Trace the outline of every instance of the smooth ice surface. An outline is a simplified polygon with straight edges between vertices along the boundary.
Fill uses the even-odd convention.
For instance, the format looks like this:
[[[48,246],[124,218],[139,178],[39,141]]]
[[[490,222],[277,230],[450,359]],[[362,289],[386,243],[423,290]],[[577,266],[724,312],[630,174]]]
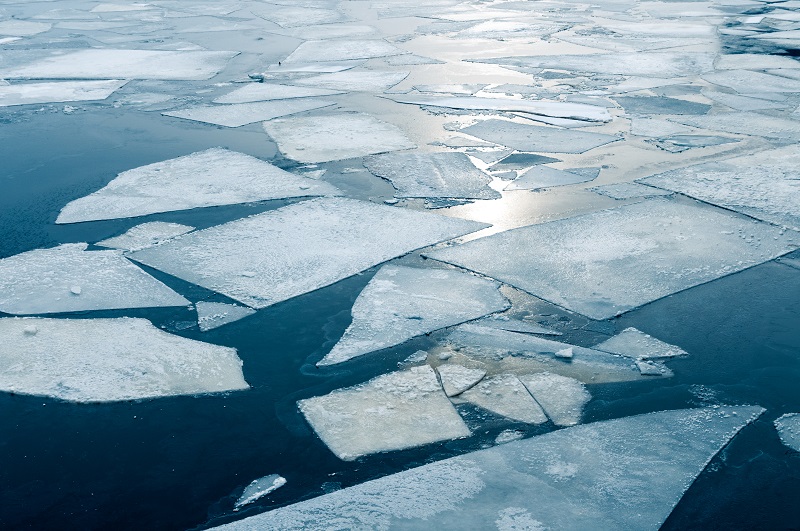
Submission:
[[[572,171],[561,170],[542,165],[538,165],[533,167],[505,187],[505,190],[535,190],[552,187],[581,183],[590,181],[596,178],[599,174],[601,168],[586,168],[576,169]],[[584,170],[578,174],[577,170]]]
[[[328,40],[306,41],[299,45],[297,49],[286,58],[286,63],[302,63],[350,60],[392,56],[408,53],[381,39],[370,39],[368,40]]]
[[[669,358],[689,355],[686,351],[677,346],[666,343],[655,338],[630,326],[618,334],[594,346],[594,349],[600,350],[638,359],[652,359]]]
[[[591,149],[619,140],[619,137],[605,134],[579,131],[574,131],[556,128],[522,124],[503,120],[489,119],[463,129],[460,132],[491,142],[525,152],[568,153],[582,153]]]
[[[343,198],[327,198],[307,201],[192,233],[159,246],[132,253],[134,259],[178,277],[226,295],[251,307],[260,308],[321,288],[388,260],[426,246],[482,229],[485,224]]]
[[[775,420],[774,424],[783,443],[794,450],[800,452],[800,414],[796,413],[790,413],[782,416]]]
[[[253,309],[236,305],[221,303],[199,301],[195,305],[198,317],[198,325],[201,331],[208,331],[239,320],[255,313]]]
[[[145,319],[124,318],[114,319],[61,319],[1,318],[0,335],[3,339],[0,349],[0,389],[7,392],[53,397],[74,402],[103,402],[210,393],[246,389],[250,386],[243,379],[241,362],[234,349],[188,339],[161,331]]]
[[[38,314],[131,308],[165,307],[189,305],[188,301],[123,257],[121,251],[85,251],[87,244],[63,244],[54,248],[33,250],[0,260],[0,311],[15,315]]]
[[[317,365],[329,365],[346,361],[358,356],[400,344],[414,337],[446,327],[462,323],[509,307],[510,303],[499,291],[499,284],[461,271],[434,269],[424,269],[396,266],[384,266],[373,278],[356,300],[352,309],[353,321],[340,340]]]
[[[0,107],[8,106],[60,102],[101,100],[105,99],[128,82],[123,80],[104,80],[102,81],[76,81],[45,83],[30,83],[7,85],[0,84]]]
[[[547,417],[541,407],[533,398],[522,383],[516,376],[508,374],[502,374],[483,379],[473,387],[461,393],[458,398],[497,414],[516,421],[532,424],[539,424],[547,422]]]
[[[263,101],[226,105],[201,106],[175,111],[164,112],[163,115],[229,127],[236,127],[298,113],[332,106],[336,102],[309,98],[294,99],[273,101]]]
[[[780,148],[723,160],[691,166],[640,179],[641,183],[677,192],[769,222],[800,230],[800,146],[792,145]]]
[[[455,364],[445,364],[440,366],[436,369],[441,381],[442,386],[446,395],[450,397],[458,395],[471,388],[483,379],[486,375],[486,371],[480,369],[470,368]]]
[[[672,78],[699,74],[712,71],[715,54],[688,52],[638,52],[630,53],[580,55],[564,55],[515,57],[481,60],[480,62],[493,63],[505,66],[529,68],[548,68],[578,72],[593,72],[597,73],[666,78]]]
[[[772,116],[753,112],[732,112],[701,116],[687,117],[676,117],[670,119],[678,123],[700,128],[738,134],[744,134],[785,141],[800,142],[800,121]]]
[[[330,184],[292,174],[254,157],[220,148],[214,148],[125,171],[99,190],[64,206],[55,223],[67,223],[141,216],[155,213],[294,197],[303,197],[321,195],[340,195],[340,191]]]
[[[275,120],[264,123],[264,128],[268,135],[277,143],[280,150],[286,157],[304,163],[314,163],[360,157],[368,155],[415,148],[415,144],[397,127],[365,114],[336,114],[334,115],[301,117]]]
[[[173,238],[194,230],[194,227],[174,223],[162,222],[148,222],[133,227],[120,236],[113,237],[96,243],[95,245],[103,247],[132,251],[154,246]]]
[[[558,426],[570,426],[580,423],[583,408],[591,399],[591,394],[579,380],[546,372],[521,376],[520,379],[524,385],[554,424]]]
[[[401,82],[410,74],[406,71],[352,71],[346,71],[323,74],[307,78],[293,80],[296,84],[327,88],[333,90],[361,92],[381,92],[387,90]]]
[[[410,198],[444,197],[448,198],[493,199],[501,198],[500,194],[488,186],[492,179],[489,175],[475,167],[466,154],[458,152],[422,153],[389,153],[366,158],[363,163],[369,171],[377,176],[390,181],[396,190],[395,197]]]
[[[205,80],[212,77],[224,68],[228,61],[239,53],[224,51],[180,51],[101,49],[87,49],[58,54],[52,54],[20,66],[6,68],[0,67],[0,78],[17,79],[111,79]],[[11,60],[13,52],[5,51]]]
[[[649,199],[636,204],[512,230],[428,253],[429,257],[484,274],[566,308],[599,320],[609,318],[660,298],[775,258],[793,249],[798,239],[776,228],[707,206],[664,199]]]
[[[739,139],[710,135],[675,135],[670,137],[647,140],[659,148],[672,153],[679,153],[694,148],[698,148],[714,146],[737,142]]]
[[[643,197],[643,198],[670,195],[672,192],[633,182],[628,183],[618,183],[588,188],[593,192],[619,200]]]
[[[272,474],[267,476],[257,479],[250,483],[244,490],[242,494],[235,503],[233,511],[237,511],[244,506],[254,502],[283,486],[287,483],[286,479],[277,474]]]
[[[443,392],[434,372],[429,366],[421,366],[380,376],[361,385],[334,391],[327,395],[302,400],[298,402],[300,410],[318,435],[337,457],[344,460],[352,460],[363,455],[414,447],[440,441],[464,437],[472,434]]]
[[[494,529],[509,523],[504,529],[658,529],[709,461],[745,426],[765,411],[757,406],[725,407],[658,412],[572,427],[421,466],[222,526],[228,530],[272,529],[293,530],[330,528],[333,522],[341,529],[386,529],[395,528],[446,529]]]
[[[213,103],[224,104],[234,104],[264,101],[326,96],[342,94],[342,91],[331,90],[318,88],[267,83],[249,83],[225,95],[215,99]]]
[[[662,119],[646,117],[638,117],[634,116],[630,118],[631,124],[630,132],[634,135],[649,137],[665,137],[671,135],[692,132],[691,128]]]

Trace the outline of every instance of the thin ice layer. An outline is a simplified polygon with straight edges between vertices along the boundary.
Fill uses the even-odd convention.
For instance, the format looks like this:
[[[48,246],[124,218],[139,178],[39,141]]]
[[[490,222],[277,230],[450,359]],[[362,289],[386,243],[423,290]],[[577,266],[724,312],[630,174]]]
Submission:
[[[800,414],[796,413],[790,413],[782,416],[775,420],[774,424],[783,443],[794,450],[800,452]]]
[[[485,228],[485,224],[343,198],[327,198],[307,201],[192,233],[159,246],[132,253],[131,258],[188,281],[222,293],[251,307],[262,308],[326,286],[383,262],[423,247]]]
[[[488,186],[492,179],[489,175],[475,167],[466,154],[458,152],[422,153],[389,153],[366,158],[363,163],[371,173],[391,182],[396,191],[395,197],[412,198],[444,197],[448,198],[491,199],[501,198],[500,194]]]
[[[330,184],[292,174],[254,157],[220,148],[211,149],[128,170],[120,174],[107,185],[96,192],[68,203],[59,215],[55,223],[70,223],[141,216],[155,213],[294,197],[303,197],[321,195],[341,195],[340,191]]]
[[[325,89],[269,83],[250,83],[214,100],[214,103],[223,104],[234,104],[264,101],[326,96],[342,94],[342,91],[331,90]]]
[[[415,144],[397,127],[365,114],[337,114],[333,115],[301,117],[275,120],[263,124],[265,131],[277,143],[280,150],[286,157],[304,163],[315,163],[361,157],[368,155],[415,148]]]
[[[43,83],[31,83],[7,85],[0,84],[0,107],[9,106],[60,102],[83,101],[103,100],[107,98],[114,92],[126,84],[126,80],[105,80],[101,81],[78,81]]]
[[[360,92],[383,92],[403,81],[410,73],[406,71],[352,71],[346,71],[323,74],[316,76],[294,80],[295,84],[326,88],[333,90]]]
[[[244,506],[254,502],[283,486],[287,483],[286,479],[276,474],[272,474],[253,481],[246,487],[241,495],[234,504],[234,511],[238,511]]]
[[[474,386],[486,376],[486,371],[475,368],[470,368],[455,364],[445,364],[437,367],[437,371],[444,391],[449,398],[460,394]]]
[[[380,376],[361,385],[334,391],[327,395],[302,400],[298,402],[299,409],[321,439],[338,458],[345,460],[353,460],[364,455],[414,447],[445,440],[468,437],[471,433],[442,390],[432,369],[427,365]]]
[[[541,424],[547,421],[547,417],[541,407],[533,398],[522,383],[516,376],[509,374],[502,374],[483,379],[476,385],[461,393],[458,398],[478,406],[491,412],[516,421],[532,424]]]
[[[286,58],[286,63],[305,63],[316,62],[339,61],[393,56],[408,53],[382,39],[368,39],[366,40],[319,40],[305,41]]]
[[[500,524],[527,525],[529,529],[659,529],[685,492],[710,461],[740,430],[765,411],[758,406],[745,406],[666,411],[577,426],[432,463],[222,526],[228,530],[272,529],[295,530],[330,528],[333,521],[341,529],[384,529],[408,527],[431,529],[451,529],[455,521],[463,529],[496,529]]]
[[[461,132],[491,142],[525,152],[566,153],[582,153],[591,149],[619,140],[619,137],[605,134],[580,131],[576,131],[518,123],[504,120],[490,119],[462,129]]]
[[[512,230],[432,252],[427,256],[492,277],[544,299],[597,320],[606,319],[666,296],[775,258],[792,250],[797,243],[797,237],[771,226],[704,205],[659,198],[598,212]]]
[[[618,334],[592,347],[595,349],[617,354],[637,359],[656,359],[669,358],[689,355],[686,351],[675,345],[672,345],[659,340],[633,327],[628,327]]]
[[[800,92],[800,85],[794,80],[779,76],[747,70],[725,70],[709,73],[701,77],[707,81],[722,86],[730,88],[741,94],[747,94],[754,91],[767,92],[792,93]]]
[[[115,309],[181,306],[190,304],[187,300],[127,260],[120,251],[85,251],[87,243],[61,245],[54,248],[29,251],[0,260],[0,311],[15,315],[40,314]]]
[[[554,424],[558,426],[572,426],[580,423],[583,408],[591,399],[591,394],[579,380],[546,372],[535,374],[520,376],[521,381]]]
[[[163,115],[229,127],[238,127],[252,123],[269,120],[284,116],[332,106],[336,102],[309,98],[272,101],[262,101],[227,105],[199,106],[181,110],[162,113]]]
[[[175,223],[161,222],[148,222],[133,227],[120,236],[113,237],[96,243],[95,245],[108,248],[119,249],[129,251],[139,250],[156,245],[173,238],[192,231],[194,227],[184,225]]]
[[[504,190],[536,190],[540,189],[581,183],[590,181],[596,178],[600,172],[600,168],[577,168],[569,170],[561,170],[542,165],[538,165],[531,168],[522,175],[506,186]]]
[[[242,375],[242,362],[233,348],[218,346],[173,335],[160,330],[144,319],[125,318],[113,319],[61,319],[1,318],[0,335],[4,338],[0,351],[0,389],[7,392],[51,397],[74,402],[103,402],[222,392],[249,388]]]
[[[201,331],[205,332],[239,320],[254,314],[255,310],[249,308],[231,304],[198,301],[195,305],[198,317],[198,325]]]

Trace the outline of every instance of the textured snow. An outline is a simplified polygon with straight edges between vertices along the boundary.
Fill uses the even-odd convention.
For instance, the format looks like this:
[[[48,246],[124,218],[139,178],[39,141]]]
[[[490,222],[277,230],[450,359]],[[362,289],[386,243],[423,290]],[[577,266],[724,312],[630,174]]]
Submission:
[[[565,170],[561,170],[542,165],[538,165],[529,169],[522,175],[507,185],[504,190],[536,190],[540,189],[586,182],[593,180],[600,174],[600,168],[576,168],[569,171]]]
[[[384,57],[405,54],[407,52],[381,39],[372,39],[368,40],[320,40],[303,42],[286,59],[286,63],[302,63],[317,62],[338,61]]]
[[[686,351],[677,346],[666,343],[655,338],[630,326],[618,334],[601,343],[597,344],[593,348],[599,350],[639,359],[652,359],[669,358],[688,355]]]
[[[788,413],[790,414],[785,414],[774,421],[774,424],[783,443],[794,450],[800,452],[800,414],[796,413]]]
[[[641,197],[643,198],[670,195],[672,192],[633,182],[627,182],[625,183],[617,183],[589,188],[590,191],[616,199],[620,200]]]
[[[539,405],[516,376],[509,374],[502,374],[483,379],[473,387],[461,393],[458,398],[497,414],[516,421],[532,424],[539,424],[547,422],[547,417]]]
[[[665,78],[672,78],[700,74],[712,71],[715,54],[688,52],[637,52],[629,53],[579,55],[564,55],[515,57],[481,60],[480,62],[494,63],[504,66],[531,68],[548,68],[578,72],[592,72],[596,73]]]
[[[713,457],[745,426],[765,410],[755,406],[743,406],[666,411],[577,426],[432,463],[222,526],[228,530],[273,529],[292,530],[315,529],[382,529],[399,528],[450,529],[455,521],[460,529],[494,529],[501,525],[508,529],[658,529],[689,487]]]
[[[115,319],[63,319],[1,318],[0,333],[4,342],[0,350],[0,389],[9,392],[52,397],[75,402],[102,402],[209,393],[245,389],[249,387],[243,378],[241,361],[233,348],[218,346],[173,335],[160,330],[144,319],[123,318]]]
[[[568,153],[582,153],[591,149],[619,140],[619,137],[598,133],[566,130],[556,128],[522,124],[503,120],[489,119],[463,129],[460,132],[491,142],[525,152]]]
[[[339,190],[330,184],[292,174],[254,157],[220,148],[214,148],[125,171],[99,190],[64,206],[55,223],[67,223],[141,216],[154,213],[285,198],[321,195],[340,195]]]
[[[797,238],[774,227],[706,206],[663,199],[650,199],[639,203],[565,219],[516,229],[427,253],[429,257],[484,274],[566,308],[599,320],[606,319],[666,296],[775,258],[790,251],[797,242]]]
[[[260,101],[227,105],[199,106],[181,110],[161,113],[167,116],[174,117],[229,127],[239,127],[248,124],[335,105],[332,101],[307,98],[270,101]]]
[[[421,153],[412,153],[389,153],[366,158],[363,163],[369,171],[377,176],[390,181],[396,190],[395,197],[409,198],[413,197],[420,198],[435,197],[481,199],[496,199],[502,196],[490,187],[491,177],[474,166],[467,156],[461,152]]]
[[[0,84],[0,107],[7,106],[60,102],[103,100],[110,96],[113,92],[125,85],[128,81],[113,80],[103,81],[86,81],[39,83],[31,83],[7,85]]]
[[[363,92],[381,92],[387,90],[401,82],[410,74],[406,71],[352,71],[346,71],[323,74],[311,77],[294,80],[296,84],[327,88],[333,90]]]
[[[314,163],[360,157],[368,155],[415,148],[415,144],[397,127],[365,114],[338,114],[334,115],[280,119],[264,123],[264,128],[269,136],[277,143],[280,150],[286,157],[304,163]]]
[[[383,266],[357,298],[352,310],[353,321],[340,340],[317,365],[329,365],[346,361],[358,356],[400,344],[414,337],[443,328],[465,322],[509,307],[510,303],[499,291],[499,284],[458,270],[424,269],[396,266]]]
[[[580,381],[552,373],[545,372],[536,374],[520,376],[521,381],[554,424],[558,426],[570,426],[580,423],[583,408],[591,399],[591,395]]]
[[[138,250],[157,245],[163,242],[192,231],[194,227],[174,223],[160,222],[148,222],[133,227],[120,236],[113,237],[96,243],[97,246],[131,251]]]
[[[470,368],[455,364],[445,364],[437,367],[437,372],[439,376],[445,393],[449,398],[460,394],[474,386],[486,376],[486,371],[479,369]]]
[[[261,308],[326,286],[383,262],[423,247],[485,228],[485,224],[343,198],[327,198],[307,201],[192,233],[159,246],[132,253],[134,259],[183,279],[224,294],[251,307]]]
[[[201,331],[208,331],[239,320],[255,313],[253,309],[230,304],[199,301],[195,305],[198,317],[198,325]]]
[[[187,300],[127,260],[120,251],[85,251],[87,243],[61,245],[54,248],[29,251],[0,260],[0,311],[15,315],[38,314],[131,308],[163,307],[189,305]]]
[[[300,410],[322,440],[338,458],[345,460],[352,460],[363,455],[415,447],[435,442],[469,436],[471,433],[442,390],[432,369],[426,365],[380,376],[361,385],[334,391],[327,395],[302,400],[298,402]]]
[[[286,479],[276,474],[272,474],[255,480],[250,483],[244,490],[240,497],[236,501],[234,507],[234,511],[238,511],[244,506],[254,502],[283,486],[287,483]]]
[[[342,94],[344,92],[332,90],[299,86],[265,83],[252,83],[243,86],[225,95],[215,99],[213,103],[224,104],[234,104],[264,101],[326,96]]]

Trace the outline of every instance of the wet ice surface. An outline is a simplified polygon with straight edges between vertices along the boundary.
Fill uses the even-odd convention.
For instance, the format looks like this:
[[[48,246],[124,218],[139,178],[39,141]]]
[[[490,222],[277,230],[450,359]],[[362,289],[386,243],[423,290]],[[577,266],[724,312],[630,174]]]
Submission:
[[[287,483],[286,479],[276,474],[272,474],[255,480],[246,487],[234,506],[234,511],[237,511],[246,505],[250,504],[283,486]]]
[[[383,92],[403,81],[408,75],[408,71],[347,71],[328,73],[296,80],[297,84],[326,88],[332,90],[366,92]]]
[[[372,58],[399,55],[407,52],[383,40],[365,40],[307,41],[303,43],[291,54],[286,59],[287,63],[299,63],[337,61]]]
[[[784,415],[777,419],[776,419],[774,423],[782,442],[787,446],[796,451],[800,452],[800,414],[794,413],[790,413]]]
[[[87,81],[44,83],[19,83],[12,85],[0,85],[0,107],[6,106],[25,105],[43,103],[81,101],[102,100],[107,98],[115,91],[125,85],[128,81],[112,80],[106,81]]]
[[[606,185],[589,188],[593,191],[599,194],[620,200],[642,197],[646,198],[667,195],[671,195],[670,191],[647,186],[637,183],[619,183],[617,184]]]
[[[120,236],[113,237],[96,243],[95,245],[103,247],[132,251],[138,250],[153,246],[169,240],[173,238],[192,231],[194,227],[174,223],[160,222],[147,222],[133,227]]]
[[[305,98],[285,101],[266,101],[226,105],[202,106],[175,111],[165,112],[164,115],[228,127],[239,127],[244,125],[331,106],[336,103],[330,101]]]
[[[448,397],[456,396],[471,388],[483,379],[486,375],[486,371],[479,369],[474,369],[452,364],[442,365],[437,368],[437,372],[441,381],[443,389]]]

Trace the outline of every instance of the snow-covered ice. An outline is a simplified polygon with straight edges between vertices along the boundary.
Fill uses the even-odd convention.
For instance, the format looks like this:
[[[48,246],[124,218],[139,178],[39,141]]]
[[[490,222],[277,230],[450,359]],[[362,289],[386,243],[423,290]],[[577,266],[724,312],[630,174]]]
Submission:
[[[677,346],[663,342],[633,327],[628,327],[618,334],[596,345],[592,348],[637,359],[656,359],[669,358],[689,355],[686,351]]]
[[[436,370],[439,376],[444,392],[449,398],[460,394],[474,386],[486,376],[486,371],[481,369],[465,367],[457,364],[445,364],[437,366]]]
[[[342,91],[308,87],[269,83],[249,83],[225,95],[215,99],[213,103],[224,104],[235,104],[265,101],[314,97],[320,97],[343,94]]]
[[[387,90],[401,82],[409,75],[409,71],[355,71],[348,70],[344,71],[324,74],[311,77],[293,80],[295,84],[306,85],[334,90],[360,92],[382,92]]]
[[[283,486],[287,483],[287,480],[278,474],[272,474],[255,480],[250,483],[244,490],[240,497],[236,500],[233,511],[238,511],[244,506],[254,502]]]
[[[103,240],[94,244],[102,247],[118,249],[129,251],[134,251],[157,245],[163,242],[192,231],[194,227],[175,223],[161,222],[148,222],[133,227],[121,235]]]
[[[580,423],[583,408],[591,399],[591,394],[579,380],[546,372],[528,375],[520,376],[521,381],[554,424],[558,426],[570,426]]]
[[[43,83],[28,83],[4,85],[0,84],[0,107],[9,106],[61,102],[102,100],[106,99],[114,92],[126,84],[125,80],[104,80],[100,81],[74,81]]]
[[[239,320],[249,316],[255,313],[253,309],[232,304],[198,301],[195,305],[198,317],[198,325],[201,331],[208,331]]]
[[[517,123],[505,120],[489,119],[465,128],[460,132],[491,142],[525,152],[566,153],[581,153],[600,146],[619,140],[619,137],[605,134],[571,130]]]
[[[542,165],[537,165],[524,172],[524,173],[505,187],[505,190],[536,190],[540,189],[581,183],[590,181],[596,178],[600,172],[601,168],[573,168],[569,170],[561,170]]]
[[[458,398],[497,414],[516,421],[532,424],[541,424],[547,421],[547,417],[541,407],[533,398],[519,378],[510,374],[502,374],[483,379],[477,384],[458,395]]]
[[[301,44],[284,60],[288,63],[302,63],[350,60],[392,56],[409,53],[381,39],[369,39],[367,40],[328,40],[306,41]]]
[[[252,123],[269,120],[280,117],[323,108],[335,105],[332,101],[309,98],[268,101],[262,101],[225,105],[200,106],[174,111],[163,112],[163,115],[228,127],[238,127]]]
[[[796,413],[789,413],[783,415],[774,421],[774,424],[783,443],[794,450],[800,452],[800,414]]]

